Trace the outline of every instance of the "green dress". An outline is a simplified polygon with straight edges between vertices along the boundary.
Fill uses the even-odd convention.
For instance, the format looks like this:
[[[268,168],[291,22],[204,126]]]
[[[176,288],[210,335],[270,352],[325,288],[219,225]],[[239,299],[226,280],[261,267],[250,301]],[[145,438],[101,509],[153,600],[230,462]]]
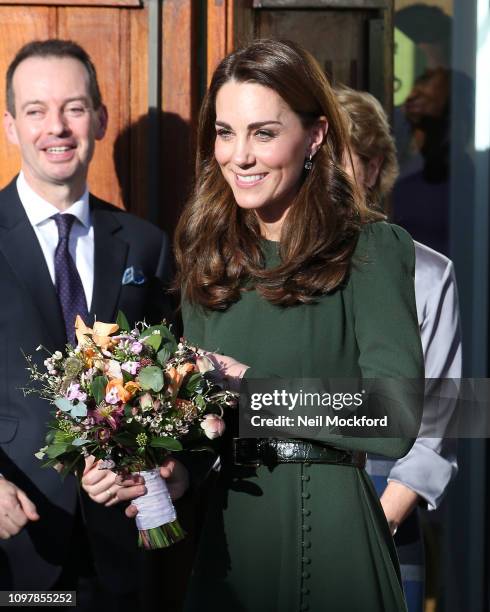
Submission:
[[[229,612],[398,612],[405,610],[395,549],[378,498],[365,471],[354,467],[323,464],[280,464],[272,469],[235,466],[225,448],[221,472],[212,491],[185,608],[186,612],[224,611]],[[318,299],[317,303],[284,308],[272,305],[254,291],[243,292],[242,298],[223,313],[183,304],[185,338],[208,350],[232,356],[251,367],[246,377],[278,376],[295,378],[336,377],[396,377],[423,378],[423,360],[418,331],[413,285],[414,251],[411,237],[401,228],[381,222],[366,226],[361,233],[348,280],[341,289]],[[395,457],[406,455],[414,440],[394,438],[349,438],[334,445]],[[267,267],[278,263],[277,243],[263,241]],[[405,410],[404,401],[398,397],[394,410]]]

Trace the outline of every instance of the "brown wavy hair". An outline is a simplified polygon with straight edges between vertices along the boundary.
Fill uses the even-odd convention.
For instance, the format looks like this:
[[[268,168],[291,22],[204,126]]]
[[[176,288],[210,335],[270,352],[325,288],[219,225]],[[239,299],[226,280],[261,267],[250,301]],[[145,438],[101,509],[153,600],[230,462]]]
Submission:
[[[378,220],[382,216],[367,207],[342,169],[342,156],[348,142],[347,130],[332,89],[316,60],[297,44],[287,41],[260,39],[223,59],[216,69],[202,105],[199,119],[195,185],[193,193],[184,210],[176,230],[175,249],[178,267],[177,284],[181,287],[183,299],[210,309],[220,310],[239,300],[242,291],[254,288],[266,299],[275,304],[286,306],[314,301],[315,296],[334,290],[345,280],[362,223]],[[218,90],[229,80],[259,84],[275,91],[300,118],[305,129],[311,126],[322,116],[326,116],[329,123],[328,132],[314,158],[312,170],[304,173],[301,185],[282,226],[280,245],[281,264],[265,270],[259,225],[254,211],[242,209],[238,206],[214,156],[216,110],[215,103]]]

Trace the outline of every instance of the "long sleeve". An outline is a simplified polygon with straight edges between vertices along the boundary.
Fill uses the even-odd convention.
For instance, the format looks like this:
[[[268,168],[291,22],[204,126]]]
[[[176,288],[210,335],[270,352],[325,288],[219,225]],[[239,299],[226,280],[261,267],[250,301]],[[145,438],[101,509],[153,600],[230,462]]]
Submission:
[[[416,273],[415,278],[417,309],[425,360],[426,378],[426,395],[421,426],[418,438],[409,453],[394,464],[388,476],[388,480],[397,481],[413,490],[426,501],[429,509],[435,509],[440,502],[449,483],[457,472],[456,441],[441,437],[455,409],[456,400],[445,394],[435,399],[433,392],[442,379],[460,379],[462,363],[461,337],[456,279],[452,262],[438,253],[416,243]]]
[[[359,349],[359,364],[363,379],[376,381],[378,401],[393,423],[398,424],[401,437],[369,438],[363,440],[363,450],[393,457],[400,457],[406,454],[412,446],[421,416],[424,366],[416,313],[413,282],[414,258],[413,242],[408,234],[399,227],[382,222],[367,227],[360,236],[351,277],[356,337]],[[408,436],[402,432],[411,432]]]

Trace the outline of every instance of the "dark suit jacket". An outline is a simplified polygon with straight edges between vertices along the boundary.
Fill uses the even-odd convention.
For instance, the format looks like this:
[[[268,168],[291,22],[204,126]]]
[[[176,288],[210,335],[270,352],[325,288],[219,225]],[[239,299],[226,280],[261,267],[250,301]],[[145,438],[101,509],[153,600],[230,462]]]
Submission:
[[[109,590],[121,593],[134,589],[139,564],[136,526],[124,516],[122,507],[105,508],[94,503],[82,492],[81,497],[75,478],[70,476],[63,482],[55,470],[42,468],[34,453],[41,447],[52,407],[34,394],[25,398],[21,390],[27,383],[26,363],[22,352],[34,354],[41,364],[47,355],[34,351],[39,344],[53,351],[64,347],[66,339],[61,309],[39,242],[21,204],[14,179],[0,194],[0,473],[24,490],[36,505],[41,519],[28,525],[20,534],[8,540],[0,540],[0,589],[48,589],[55,583],[68,554],[74,513],[80,501],[93,551],[97,572]],[[119,309],[133,322],[144,319],[153,323],[170,316],[170,304],[163,287],[169,276],[169,247],[166,234],[154,226],[90,195],[95,244],[94,283],[91,316],[105,322],[114,321]],[[123,273],[130,265],[143,272],[146,280],[143,284],[122,284]]]

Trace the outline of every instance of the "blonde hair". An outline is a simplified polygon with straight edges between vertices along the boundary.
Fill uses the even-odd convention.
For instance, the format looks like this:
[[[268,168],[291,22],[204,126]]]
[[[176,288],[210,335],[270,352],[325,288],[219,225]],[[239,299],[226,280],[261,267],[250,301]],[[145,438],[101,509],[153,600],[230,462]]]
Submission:
[[[375,206],[381,206],[383,200],[391,191],[399,172],[399,167],[397,159],[396,148],[386,113],[378,100],[367,92],[357,91],[345,86],[335,87],[335,93],[346,118],[351,149],[365,165],[372,159],[376,157],[383,158],[375,185],[367,190],[368,205]]]

